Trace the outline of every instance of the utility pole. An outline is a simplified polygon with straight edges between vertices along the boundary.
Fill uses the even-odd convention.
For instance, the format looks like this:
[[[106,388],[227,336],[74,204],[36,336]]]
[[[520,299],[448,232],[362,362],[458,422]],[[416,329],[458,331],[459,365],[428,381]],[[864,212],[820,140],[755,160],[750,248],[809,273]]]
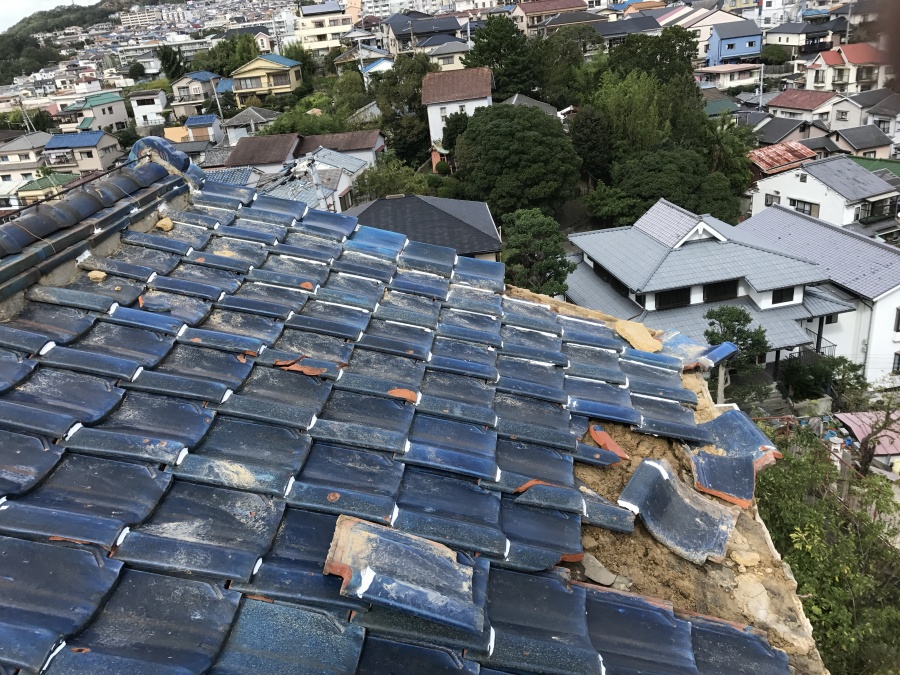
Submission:
[[[847,24],[845,38],[845,44],[849,44],[850,40],[851,31],[852,15],[853,6],[855,0],[851,0],[851,2],[847,4],[848,9]]]
[[[762,111],[762,99],[764,91],[764,64],[760,63],[760,78],[758,92],[758,110]]]

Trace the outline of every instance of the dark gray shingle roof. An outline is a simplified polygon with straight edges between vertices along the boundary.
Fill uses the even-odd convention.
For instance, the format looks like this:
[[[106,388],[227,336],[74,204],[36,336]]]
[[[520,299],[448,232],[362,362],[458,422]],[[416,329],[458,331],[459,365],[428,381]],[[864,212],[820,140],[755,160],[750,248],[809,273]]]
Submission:
[[[865,198],[892,192],[893,187],[881,179],[848,158],[843,156],[835,156],[802,165],[803,170],[851,202],[861,200]]]
[[[836,131],[835,134],[840,136],[856,150],[863,150],[890,145],[892,144],[892,139],[876,126],[872,125],[865,125],[857,127],[849,128]]]
[[[721,39],[728,39],[761,35],[762,31],[754,21],[748,20],[716,24],[712,27]]]

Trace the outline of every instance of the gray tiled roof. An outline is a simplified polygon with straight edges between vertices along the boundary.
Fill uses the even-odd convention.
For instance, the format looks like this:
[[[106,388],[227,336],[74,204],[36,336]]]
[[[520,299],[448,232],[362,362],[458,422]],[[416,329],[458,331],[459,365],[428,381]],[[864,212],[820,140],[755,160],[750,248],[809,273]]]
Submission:
[[[892,139],[885,134],[881,129],[873,125],[864,125],[857,127],[843,129],[836,132],[852,147],[856,150],[864,150],[877,147],[888,146],[892,144]]]
[[[624,319],[631,319],[641,314],[643,309],[632,301],[616,292],[613,288],[598,277],[587,263],[581,261],[566,280],[568,287],[566,298],[575,304],[589,309],[596,310]]]
[[[892,186],[848,158],[843,156],[836,156],[802,165],[804,170],[825,185],[850,201],[858,201],[866,198],[891,192],[895,189]]]
[[[319,162],[342,169],[354,174],[359,171],[363,170],[367,165],[366,161],[352,156],[322,147],[309,154]]]
[[[776,117],[769,120],[759,131],[759,139],[761,144],[774,144],[779,142],[798,127],[804,123],[803,120]]]
[[[874,107],[879,108],[882,103],[893,98],[900,98],[897,94],[894,94],[889,88],[881,88],[858,93],[848,97],[852,101],[864,108]],[[874,110],[869,111],[874,113]]]
[[[602,230],[570,236],[569,240],[635,292],[652,292],[743,277],[758,291],[826,280],[827,274],[809,261],[771,249],[767,249],[762,241],[740,236],[731,226],[710,216],[703,216],[704,222],[728,240],[723,242],[713,239],[689,242],[677,249],[671,248],[679,241],[700,221],[699,217],[661,199],[632,227]]]
[[[830,138],[826,136],[816,138],[804,139],[797,142],[810,149],[815,150],[824,149],[831,153],[837,153],[841,152],[841,148]]]
[[[900,285],[900,249],[894,247],[780,206],[773,206],[736,226],[739,231],[746,231],[766,239],[771,246],[787,251],[802,251],[805,257],[816,262],[826,271],[833,282],[869,299],[874,299]]]
[[[772,349],[781,349],[810,343],[812,339],[798,320],[810,316],[809,312],[804,309],[802,304],[764,310],[758,309],[751,299],[745,296],[733,300],[699,304],[669,310],[646,312],[638,319],[651,328],[668,330],[673,328],[693,339],[704,339],[704,331],[709,327],[708,322],[703,316],[711,309],[723,306],[737,306],[746,309],[753,318],[752,327],[762,326],[766,331],[767,338]]]
[[[759,35],[763,32],[754,21],[744,20],[717,24],[712,27],[721,39],[726,39]]]

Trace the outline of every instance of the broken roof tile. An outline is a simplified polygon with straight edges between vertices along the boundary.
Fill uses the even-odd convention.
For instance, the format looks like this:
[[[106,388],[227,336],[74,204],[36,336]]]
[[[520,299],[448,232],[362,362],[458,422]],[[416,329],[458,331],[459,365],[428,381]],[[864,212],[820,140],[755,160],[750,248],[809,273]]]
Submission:
[[[743,627],[711,617],[707,617],[694,614],[683,614],[679,617],[690,621],[693,651],[699,675],[711,675],[722,672],[728,672],[737,675],[786,675],[790,672],[787,655],[782,651],[771,647],[763,634],[757,632],[748,626]]]
[[[362,599],[373,604],[401,611],[432,621],[475,633],[482,633],[485,625],[483,598],[477,598],[475,575],[487,577],[488,565],[480,561],[476,566],[468,563],[449,548],[425,539],[351,517],[340,516],[325,565],[325,573],[342,577],[341,595]]]
[[[728,410],[717,417],[700,425],[710,436],[710,440],[715,446],[723,451],[727,457],[750,457],[757,471],[775,462],[775,460],[781,458],[781,454],[769,439],[744,412],[736,410]]]
[[[618,499],[618,504],[640,516],[642,521],[652,536],[665,546],[685,559],[701,565],[708,559],[718,561],[724,559],[725,545],[737,519],[737,513],[731,509],[717,504],[697,494],[683,484],[666,461],[644,459],[632,475]]]
[[[431,675],[478,675],[480,669],[478,663],[463,658],[461,653],[449,649],[412,644],[376,636],[369,633],[366,638],[357,670],[357,675],[381,675],[392,670],[400,664],[410,672],[427,673]]]

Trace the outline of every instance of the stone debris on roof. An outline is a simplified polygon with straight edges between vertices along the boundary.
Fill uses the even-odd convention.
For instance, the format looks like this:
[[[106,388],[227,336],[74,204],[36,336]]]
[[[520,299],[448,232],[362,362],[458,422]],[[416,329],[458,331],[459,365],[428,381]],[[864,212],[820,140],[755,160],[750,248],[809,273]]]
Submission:
[[[685,672],[697,672],[704,650],[689,618],[675,619],[670,606],[573,582],[559,563],[582,557],[581,527],[588,510],[571,472],[606,450],[588,444],[590,418],[632,416],[638,432],[695,443],[710,443],[712,435],[693,421],[697,396],[681,384],[682,359],[632,350],[601,322],[562,316],[547,306],[503,296],[503,266],[357,224],[356,219],[213,181],[164,140],[152,138],[134,144],[131,166],[0,227],[0,299],[8,301],[0,333],[4,368],[0,406],[0,536],[8,559],[0,585],[0,665],[27,673],[197,672],[388,672],[399,663],[418,673],[450,660],[467,672],[602,673],[609,664],[652,658],[660,640],[642,632],[637,645],[610,638],[609,621],[640,623],[650,610],[676,633],[671,653]],[[631,497],[658,538],[689,559],[718,555],[725,509],[695,493],[667,506],[654,494]],[[787,674],[784,656],[750,633],[735,631],[732,660]],[[709,517],[683,531],[679,514],[689,507]],[[569,397],[592,410],[578,415]]]

